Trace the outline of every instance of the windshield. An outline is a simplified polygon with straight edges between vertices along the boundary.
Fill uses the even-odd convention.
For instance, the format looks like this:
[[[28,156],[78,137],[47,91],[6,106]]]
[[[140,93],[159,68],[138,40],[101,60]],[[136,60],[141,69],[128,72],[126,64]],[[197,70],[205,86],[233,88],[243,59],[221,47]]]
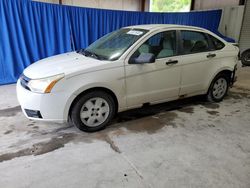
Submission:
[[[83,51],[79,51],[79,53],[81,53],[84,55],[92,57],[97,59],[104,60],[116,60],[133,44],[147,32],[147,30],[140,29],[136,29],[126,28],[125,29],[121,29],[108,34],[94,42]]]

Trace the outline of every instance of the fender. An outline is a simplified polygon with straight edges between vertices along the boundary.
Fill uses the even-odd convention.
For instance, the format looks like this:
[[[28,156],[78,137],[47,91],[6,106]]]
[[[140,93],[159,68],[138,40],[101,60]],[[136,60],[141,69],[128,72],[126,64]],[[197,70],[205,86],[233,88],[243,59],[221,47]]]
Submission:
[[[111,88],[108,84],[99,82],[101,83],[93,83],[86,85],[83,86],[78,89],[73,93],[72,94],[67,101],[65,107],[63,116],[64,118],[64,120],[68,120],[68,116],[70,108],[73,102],[76,98],[78,96],[85,91],[86,91],[93,88],[103,88],[111,91],[115,96],[117,100],[118,104],[118,111],[122,111],[126,109],[126,102],[125,91],[119,94],[118,93],[115,89]]]
[[[208,83],[209,83],[207,88],[206,89],[206,93],[207,93],[210,86],[215,77],[220,73],[224,71],[230,71],[232,75],[235,70],[236,69],[229,66],[225,67],[222,67],[215,72],[210,79]]]

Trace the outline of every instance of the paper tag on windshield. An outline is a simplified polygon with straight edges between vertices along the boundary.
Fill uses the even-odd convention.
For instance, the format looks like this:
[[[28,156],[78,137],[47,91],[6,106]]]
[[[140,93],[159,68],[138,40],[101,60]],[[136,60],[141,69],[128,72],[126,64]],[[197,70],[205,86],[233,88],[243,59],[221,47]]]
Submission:
[[[126,33],[132,35],[137,35],[138,36],[143,34],[143,32],[141,31],[131,30]]]

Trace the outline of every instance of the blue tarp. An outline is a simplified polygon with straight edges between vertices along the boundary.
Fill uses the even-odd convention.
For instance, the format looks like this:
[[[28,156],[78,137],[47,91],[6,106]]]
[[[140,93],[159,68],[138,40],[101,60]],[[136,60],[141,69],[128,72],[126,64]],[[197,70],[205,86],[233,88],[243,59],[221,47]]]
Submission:
[[[197,26],[205,28],[217,33],[221,15],[221,10],[204,11],[185,13],[154,13],[142,12],[120,11],[85,8],[58,5],[45,3],[33,2],[26,0],[0,0],[0,85],[16,82],[25,67],[38,60],[49,56],[74,50],[84,48],[94,41],[107,33],[125,26],[143,24],[158,24],[162,23],[169,24],[179,24]]]

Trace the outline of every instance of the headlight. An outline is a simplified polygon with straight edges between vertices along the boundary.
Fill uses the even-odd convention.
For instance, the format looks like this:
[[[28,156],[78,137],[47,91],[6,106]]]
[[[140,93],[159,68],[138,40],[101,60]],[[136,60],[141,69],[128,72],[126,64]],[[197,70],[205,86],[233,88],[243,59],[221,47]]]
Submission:
[[[50,93],[55,84],[61,79],[64,78],[64,74],[61,74],[57,75],[50,77],[39,79],[31,79],[28,83],[27,85],[32,92],[41,93]]]

